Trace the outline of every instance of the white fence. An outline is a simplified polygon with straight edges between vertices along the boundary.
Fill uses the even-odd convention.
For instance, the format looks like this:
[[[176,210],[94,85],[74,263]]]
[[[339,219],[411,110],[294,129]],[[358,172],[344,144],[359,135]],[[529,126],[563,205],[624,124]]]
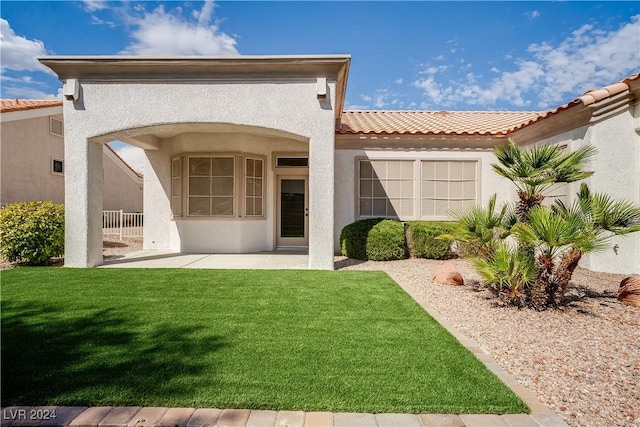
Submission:
[[[138,237],[143,237],[143,213],[126,213],[121,210],[117,211],[103,211],[103,236],[117,236],[121,241],[123,238]]]

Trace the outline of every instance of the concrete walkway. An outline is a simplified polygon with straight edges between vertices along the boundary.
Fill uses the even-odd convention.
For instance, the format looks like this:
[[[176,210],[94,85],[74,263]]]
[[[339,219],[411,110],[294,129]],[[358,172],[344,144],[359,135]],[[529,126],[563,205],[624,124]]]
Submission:
[[[552,414],[464,415],[442,414],[390,414],[344,413],[231,409],[207,409],[152,407],[47,407],[10,407],[2,409],[2,427],[32,426],[115,427],[153,426],[182,427],[216,426],[223,427],[530,427],[564,427],[568,426],[557,416]]]
[[[295,251],[264,252],[249,254],[191,254],[154,250],[141,250],[116,258],[105,259],[105,263],[98,268],[185,268],[208,269],[307,269],[309,258],[307,252]]]

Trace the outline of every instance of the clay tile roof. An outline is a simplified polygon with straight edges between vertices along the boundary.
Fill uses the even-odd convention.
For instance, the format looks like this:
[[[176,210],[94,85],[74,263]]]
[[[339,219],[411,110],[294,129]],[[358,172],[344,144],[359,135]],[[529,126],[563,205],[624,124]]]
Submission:
[[[62,101],[58,100],[37,100],[15,99],[2,99],[1,102],[0,112],[3,113],[36,109],[40,108],[57,107],[62,106]]]
[[[640,73],[636,73],[621,81],[599,89],[590,90],[577,99],[548,111],[540,113],[539,117],[534,120],[522,124],[516,127],[514,130],[523,128],[533,123],[559,113],[568,109],[579,105],[588,106],[602,100],[622,93],[630,89],[630,84],[631,82],[640,78]]]
[[[492,135],[501,136],[506,135],[522,124],[537,120],[541,113],[535,112],[507,112],[485,111],[347,111],[343,113],[341,125],[335,131],[339,134],[402,134],[425,135]]]

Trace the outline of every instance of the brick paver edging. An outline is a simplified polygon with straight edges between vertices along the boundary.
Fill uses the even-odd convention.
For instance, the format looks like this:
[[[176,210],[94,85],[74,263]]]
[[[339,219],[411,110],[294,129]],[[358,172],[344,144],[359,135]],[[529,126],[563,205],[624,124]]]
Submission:
[[[105,427],[145,427],[150,426],[173,427],[196,427],[207,426],[230,427],[511,427],[568,427],[556,414],[508,414],[504,415],[472,414],[463,415],[445,414],[382,414],[281,411],[237,409],[211,409],[148,407],[71,407],[39,406],[35,407],[15,406],[2,409],[1,427],[38,426]]]

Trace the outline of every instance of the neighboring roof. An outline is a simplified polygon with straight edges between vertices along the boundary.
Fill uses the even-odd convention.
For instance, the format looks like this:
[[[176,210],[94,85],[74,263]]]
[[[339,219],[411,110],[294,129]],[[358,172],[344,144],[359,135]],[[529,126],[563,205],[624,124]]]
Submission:
[[[58,100],[36,100],[14,99],[1,99],[0,113],[4,113],[37,109],[41,108],[60,107],[62,106],[62,101]]]
[[[637,84],[636,80],[640,79],[640,73],[635,73],[623,81],[598,89],[588,91],[580,97],[552,110],[541,112],[463,111],[344,111],[341,122],[336,129],[336,134],[415,135],[424,135],[507,136],[516,131],[576,106],[582,106],[587,107],[609,98],[620,95],[629,90],[631,84]]]
[[[143,174],[140,173],[134,169],[120,156],[117,153],[112,147],[110,147],[108,143],[103,145],[123,163],[133,174],[139,178],[143,178]]]
[[[481,111],[344,111],[342,121],[336,130],[337,134],[386,134],[453,135],[505,135],[523,123],[537,119],[541,113],[535,112],[503,112]]]

